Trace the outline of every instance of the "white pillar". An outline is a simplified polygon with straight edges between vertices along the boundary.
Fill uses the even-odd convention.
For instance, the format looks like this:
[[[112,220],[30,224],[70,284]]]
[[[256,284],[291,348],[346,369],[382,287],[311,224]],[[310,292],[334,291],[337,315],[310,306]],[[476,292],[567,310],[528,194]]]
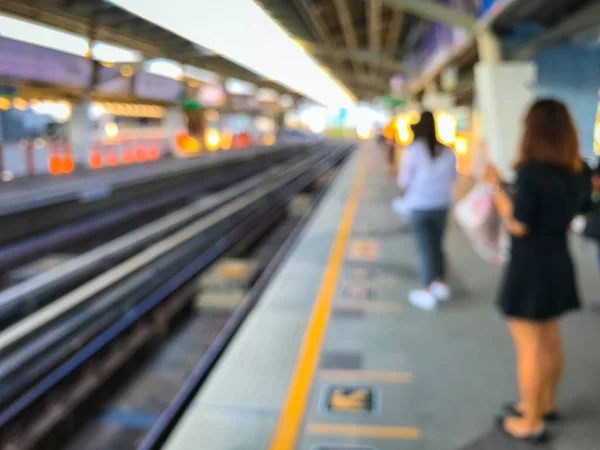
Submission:
[[[490,30],[483,30],[478,33],[476,37],[479,59],[479,61],[489,63],[491,64],[498,63],[502,60],[502,55],[501,44],[495,35]]]
[[[177,134],[184,130],[187,130],[185,115],[180,107],[174,106],[166,110],[163,122],[166,136],[168,136],[170,151],[185,157],[187,155],[178,149],[175,141]]]
[[[73,159],[75,164],[88,165],[88,155],[92,147],[93,123],[90,114],[91,101],[87,100],[83,100],[79,103],[72,105],[72,115],[68,127],[68,135],[71,146]]]
[[[478,62],[475,67],[475,85],[478,108],[483,120],[483,135],[489,156],[501,173],[507,180],[511,180],[513,176],[512,166],[515,160],[522,130],[522,121],[525,113],[535,96],[535,84],[537,77],[536,63],[528,62]]]

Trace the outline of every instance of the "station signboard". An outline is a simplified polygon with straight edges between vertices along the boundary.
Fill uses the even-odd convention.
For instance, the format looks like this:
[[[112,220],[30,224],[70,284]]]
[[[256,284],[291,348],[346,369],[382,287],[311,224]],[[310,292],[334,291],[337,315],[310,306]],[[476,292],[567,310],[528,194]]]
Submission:
[[[99,69],[99,77],[96,90],[104,94],[119,95],[126,95],[130,93],[131,82],[131,78],[128,78],[121,75],[119,66],[107,67],[101,66]]]
[[[163,77],[145,72],[137,72],[135,75],[135,95],[141,98],[174,102],[178,101],[181,97],[184,86],[182,82],[174,79]]]
[[[12,77],[20,79],[30,80],[62,85],[81,87],[88,86],[91,75],[91,67],[90,60],[83,57],[6,38],[0,36],[0,76]]]

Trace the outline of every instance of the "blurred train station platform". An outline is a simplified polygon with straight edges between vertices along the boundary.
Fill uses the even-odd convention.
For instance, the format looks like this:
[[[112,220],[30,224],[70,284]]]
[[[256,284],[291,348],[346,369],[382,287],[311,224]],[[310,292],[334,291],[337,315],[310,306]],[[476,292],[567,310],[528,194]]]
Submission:
[[[401,223],[389,206],[397,191],[380,149],[371,143],[364,145],[343,168],[297,246],[278,273],[170,437],[166,450],[190,449],[199,442],[213,450],[254,449],[477,450],[529,449],[528,444],[516,443],[497,432],[493,423],[503,404],[516,398],[514,351],[508,329],[494,304],[502,268],[482,260],[456,225],[452,224],[447,241],[453,298],[430,313],[414,308],[407,301],[408,292],[417,285],[416,255],[411,236],[401,231]],[[600,438],[597,422],[600,414],[600,394],[593,374],[600,372],[600,355],[595,351],[600,317],[587,307],[563,321],[568,368],[561,386],[559,405],[565,421],[551,428],[557,438],[546,446],[532,447],[557,450],[596,449]],[[598,301],[598,278],[594,248],[574,236],[573,242],[584,299],[588,302]]]
[[[399,195],[396,177],[423,111],[431,112],[437,141],[451,149],[457,162],[460,196],[481,180],[485,162],[492,162],[506,182],[513,182],[525,113],[536,99],[551,97],[565,104],[573,118],[582,157],[594,168],[600,158],[600,0],[222,0],[218,2],[114,0],[0,0],[0,450],[486,450],[530,450],[530,445],[509,441],[495,429],[494,420],[505,403],[517,400],[514,352],[507,326],[494,304],[504,267],[484,261],[453,219],[447,237],[452,298],[431,311],[415,310],[406,297],[418,285],[416,249],[406,223],[393,212],[392,201]],[[563,320],[567,366],[558,401],[564,420],[548,426],[553,440],[536,448],[547,450],[600,450],[599,284],[596,242],[570,236],[585,308]],[[210,296],[212,310],[201,303],[203,295]]]

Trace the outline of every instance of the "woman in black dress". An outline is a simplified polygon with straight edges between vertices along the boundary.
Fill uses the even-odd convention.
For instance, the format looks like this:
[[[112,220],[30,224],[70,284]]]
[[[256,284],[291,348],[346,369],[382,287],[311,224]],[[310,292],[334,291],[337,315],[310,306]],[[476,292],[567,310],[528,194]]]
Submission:
[[[487,181],[494,185],[496,205],[512,237],[511,259],[507,266],[498,298],[499,308],[507,318],[517,355],[517,375],[521,401],[507,405],[507,416],[499,420],[500,429],[515,438],[536,442],[547,440],[545,421],[557,420],[556,405],[556,394],[562,370],[561,341],[558,320],[565,312],[579,308],[579,301],[574,268],[568,245],[568,231],[570,223],[578,212],[582,196],[579,178],[582,166],[576,129],[567,108],[558,101],[546,99],[535,102],[526,116],[519,157],[516,166],[517,177],[512,197],[501,188],[501,181],[495,168],[489,167],[486,175]]]

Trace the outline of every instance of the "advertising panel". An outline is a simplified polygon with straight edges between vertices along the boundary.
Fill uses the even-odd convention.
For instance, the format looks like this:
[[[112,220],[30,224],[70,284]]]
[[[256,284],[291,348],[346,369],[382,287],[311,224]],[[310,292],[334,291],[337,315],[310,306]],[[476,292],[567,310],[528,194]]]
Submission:
[[[37,46],[23,42],[5,38],[0,36],[0,76],[4,76],[70,86],[82,87],[88,85],[91,74],[91,67],[90,60],[83,57],[62,52],[55,50]]]
[[[105,94],[118,95],[126,95],[130,93],[131,79],[121,75],[119,66],[108,67],[100,66],[99,70],[98,83],[96,88],[98,92]]]
[[[175,79],[167,78],[145,72],[137,72],[135,75],[135,95],[141,98],[175,102],[180,99],[185,84]]]

